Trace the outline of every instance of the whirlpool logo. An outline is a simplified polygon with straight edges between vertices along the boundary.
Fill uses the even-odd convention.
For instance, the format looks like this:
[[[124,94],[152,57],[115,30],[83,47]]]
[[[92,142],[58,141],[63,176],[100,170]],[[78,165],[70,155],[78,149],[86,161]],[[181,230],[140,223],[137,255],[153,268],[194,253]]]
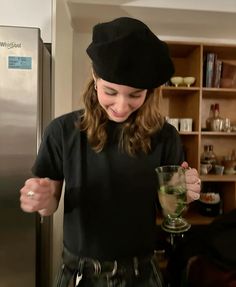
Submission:
[[[0,47],[6,48],[8,49],[21,48],[22,44],[21,43],[11,42],[4,41],[0,41]]]

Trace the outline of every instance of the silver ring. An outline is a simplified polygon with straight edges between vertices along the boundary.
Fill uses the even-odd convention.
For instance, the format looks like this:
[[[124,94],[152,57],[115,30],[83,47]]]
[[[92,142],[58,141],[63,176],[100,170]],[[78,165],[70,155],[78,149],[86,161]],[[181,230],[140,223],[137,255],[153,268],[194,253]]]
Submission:
[[[26,197],[33,198],[35,194],[35,192],[31,190],[30,190],[29,190],[26,195],[28,196]]]

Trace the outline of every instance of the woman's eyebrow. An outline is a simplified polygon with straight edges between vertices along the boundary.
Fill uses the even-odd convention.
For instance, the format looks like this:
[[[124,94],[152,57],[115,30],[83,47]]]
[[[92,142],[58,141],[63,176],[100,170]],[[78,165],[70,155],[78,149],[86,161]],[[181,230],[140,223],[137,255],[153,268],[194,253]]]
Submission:
[[[115,92],[119,92],[117,90],[111,87],[104,85],[104,88],[111,90]],[[145,89],[138,89],[133,91],[129,94],[133,94],[138,93],[144,90]]]
[[[104,88],[117,92],[117,90],[115,90],[115,89],[108,86],[105,86],[104,84]]]
[[[137,90],[136,90],[132,92],[131,93],[131,94],[138,93],[142,91],[144,91],[144,89],[139,89]]]

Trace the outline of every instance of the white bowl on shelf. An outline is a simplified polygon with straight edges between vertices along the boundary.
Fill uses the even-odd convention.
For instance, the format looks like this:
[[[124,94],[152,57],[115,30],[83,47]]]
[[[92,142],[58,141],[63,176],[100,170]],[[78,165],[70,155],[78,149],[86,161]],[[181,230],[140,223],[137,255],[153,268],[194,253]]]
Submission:
[[[173,78],[172,76],[170,80],[172,84],[176,87],[177,87],[182,84],[183,84],[183,77],[178,76],[174,76]]]
[[[194,84],[196,79],[194,78],[196,77],[190,77],[192,76],[188,77],[184,77],[183,80],[184,84],[188,87],[189,87],[193,84]]]

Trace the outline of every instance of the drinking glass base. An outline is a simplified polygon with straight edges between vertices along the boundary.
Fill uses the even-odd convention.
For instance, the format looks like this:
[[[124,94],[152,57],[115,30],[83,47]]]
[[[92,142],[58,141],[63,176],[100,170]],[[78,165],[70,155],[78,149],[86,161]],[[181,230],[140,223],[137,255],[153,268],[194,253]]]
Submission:
[[[161,226],[164,231],[171,233],[180,233],[185,232],[189,230],[191,226],[185,219],[181,218],[165,218]]]

